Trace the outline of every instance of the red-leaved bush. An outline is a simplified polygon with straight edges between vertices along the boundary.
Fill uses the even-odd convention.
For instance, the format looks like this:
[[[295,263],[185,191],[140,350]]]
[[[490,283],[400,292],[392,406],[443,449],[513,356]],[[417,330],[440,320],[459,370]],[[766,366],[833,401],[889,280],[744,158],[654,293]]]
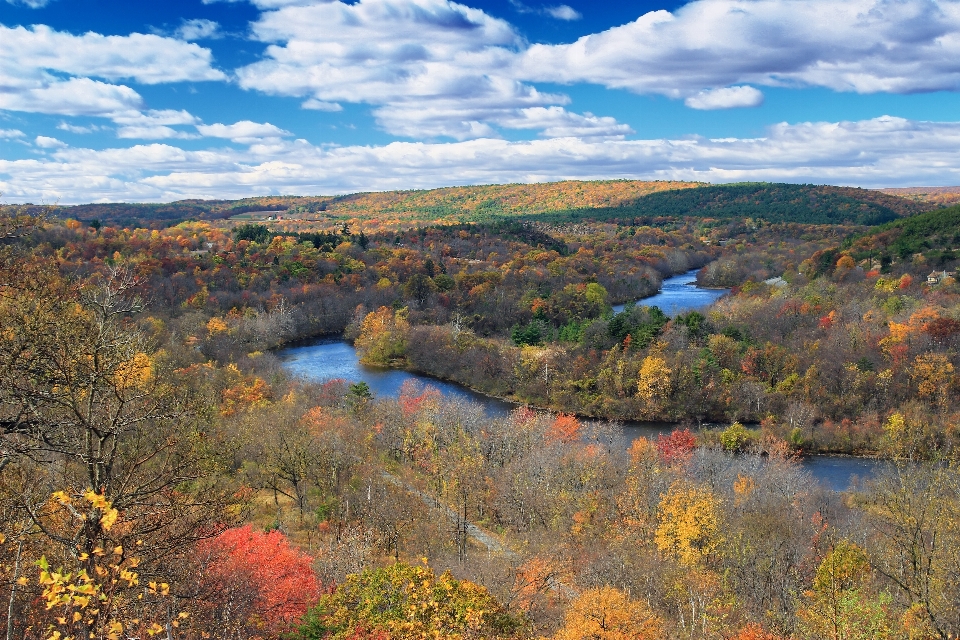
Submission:
[[[197,549],[199,596],[206,604],[208,620],[223,629],[228,628],[250,632],[269,637],[276,637],[293,629],[308,607],[316,602],[321,592],[321,584],[311,566],[312,559],[292,546],[286,536],[279,531],[259,532],[249,525],[228,530],[216,537],[199,543]]]
[[[667,464],[684,463],[689,460],[696,446],[696,439],[689,429],[674,430],[668,435],[660,434],[657,439],[656,446],[657,451],[662,461]]]

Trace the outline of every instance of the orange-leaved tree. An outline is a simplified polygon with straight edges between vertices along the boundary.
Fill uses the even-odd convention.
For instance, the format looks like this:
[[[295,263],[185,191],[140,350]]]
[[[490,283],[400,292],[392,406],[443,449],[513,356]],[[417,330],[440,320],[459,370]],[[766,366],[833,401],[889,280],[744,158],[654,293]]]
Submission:
[[[621,591],[609,586],[585,590],[570,604],[565,616],[564,625],[554,636],[554,640],[658,640],[664,637],[664,627],[662,621],[644,602],[632,599]]]

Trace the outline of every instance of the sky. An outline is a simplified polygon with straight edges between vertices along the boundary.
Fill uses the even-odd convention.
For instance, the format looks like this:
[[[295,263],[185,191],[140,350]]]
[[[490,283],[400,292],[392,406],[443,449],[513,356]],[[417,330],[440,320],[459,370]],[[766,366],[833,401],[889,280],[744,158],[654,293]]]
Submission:
[[[959,185],[960,181],[960,0],[589,0],[567,0],[555,4],[521,0],[166,0],[0,0],[0,203],[160,202],[189,198],[236,198],[260,195],[329,195],[362,191],[580,179],[698,180],[707,182],[772,181],[875,187]]]

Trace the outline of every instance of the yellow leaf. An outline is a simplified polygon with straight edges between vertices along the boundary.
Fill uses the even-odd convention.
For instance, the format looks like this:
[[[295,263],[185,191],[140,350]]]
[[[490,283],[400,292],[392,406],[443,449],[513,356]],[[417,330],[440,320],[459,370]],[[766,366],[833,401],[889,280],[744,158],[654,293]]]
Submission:
[[[118,546],[113,550],[114,555],[121,555],[123,554],[123,550],[122,546]]]
[[[5,542],[6,539],[3,533],[0,533],[0,544],[6,543]]]
[[[118,519],[119,513],[117,509],[107,508],[101,518],[101,527],[108,532]]]

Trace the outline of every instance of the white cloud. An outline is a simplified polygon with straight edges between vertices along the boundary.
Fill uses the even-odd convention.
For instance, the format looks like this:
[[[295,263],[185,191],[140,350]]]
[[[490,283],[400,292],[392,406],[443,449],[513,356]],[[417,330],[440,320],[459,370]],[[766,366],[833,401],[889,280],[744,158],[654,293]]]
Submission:
[[[71,124],[66,122],[61,122],[57,125],[57,129],[80,135],[93,133],[93,132],[106,129],[107,128],[99,125],[80,126]]]
[[[4,91],[0,92],[0,109],[72,116],[103,116],[122,111],[139,110],[142,106],[142,99],[138,93],[126,86],[109,84],[87,78],[75,78],[64,80],[48,77],[28,79],[0,75],[0,80],[4,85]]]
[[[685,99],[685,105],[691,108],[701,110],[712,110],[759,106],[763,103],[764,97],[762,92],[750,86],[736,86],[702,91]]]
[[[106,36],[91,32],[79,35],[56,31],[44,25],[35,25],[28,29],[21,26],[10,28],[0,25],[0,73],[18,78],[36,78],[47,70],[76,76],[95,77],[111,80],[132,79],[145,84],[153,84],[186,81],[221,81],[227,79],[223,72],[212,67],[212,52],[198,45],[156,35],[135,33],[127,36]]]
[[[544,8],[545,13],[556,19],[567,21],[573,21],[581,19],[582,15],[570,6],[566,5],[559,5]]]
[[[117,137],[127,139],[146,139],[150,140],[167,139],[189,139],[199,137],[195,134],[171,128],[176,125],[196,125],[199,121],[196,117],[183,110],[169,110],[150,110],[145,112],[131,111],[111,115],[111,119],[120,126],[117,131]]]
[[[704,89],[718,89],[746,83],[769,86],[818,86],[840,91],[903,93],[960,89],[960,3],[950,0],[695,0],[672,13],[663,10],[647,13],[631,23],[581,38],[573,44],[533,45],[523,53],[515,76],[526,81],[587,82],[644,93],[660,94],[676,98],[693,96]]]
[[[303,108],[327,110],[338,108],[340,102],[371,104],[378,124],[389,133],[417,138],[445,136],[461,139],[497,135],[496,127],[510,128],[519,123],[529,129],[525,109],[559,107],[570,101],[566,96],[542,92],[514,77],[516,57],[526,44],[510,24],[480,11],[448,0],[361,0],[353,5],[338,1],[288,6],[263,13],[252,28],[256,38],[268,43],[265,59],[236,71],[242,87],[271,94],[305,98]],[[581,118],[583,127],[610,129],[610,121],[592,124],[587,117],[569,114],[569,119]]]
[[[340,104],[333,102],[328,102],[316,99],[317,98],[310,98],[302,103],[301,107],[305,109],[329,112],[338,112],[343,110],[343,108]]]
[[[0,161],[0,190],[11,202],[60,199],[66,203],[112,200],[165,201],[189,197],[233,197],[277,193],[340,193],[369,190],[425,188],[456,184],[534,182],[564,179],[630,178],[699,180],[717,182],[756,180],[841,184],[869,187],[927,184],[960,184],[960,122],[923,122],[886,117],[854,122],[781,124],[771,127],[765,137],[748,139],[712,139],[594,140],[569,137],[517,142],[486,138],[455,143],[397,142],[383,146],[318,147],[301,140],[274,139],[239,150],[226,148],[187,151],[168,144],[153,144],[102,150],[63,148],[52,151],[49,158]]]
[[[269,123],[258,123],[247,120],[228,125],[219,123],[210,125],[197,125],[197,129],[202,136],[229,139],[234,142],[244,144],[249,144],[291,136],[292,134]]]
[[[14,129],[0,129],[0,139],[4,139],[8,140],[12,139],[21,138],[25,135],[22,131]]]
[[[49,4],[51,0],[7,0],[7,3],[15,6],[18,5],[23,5],[29,8],[35,9],[42,8]]]
[[[204,39],[214,39],[222,37],[218,23],[207,19],[192,19],[185,20],[177,30],[175,35],[180,39],[188,41]]]
[[[147,84],[182,81],[223,80],[226,76],[211,66],[211,52],[196,45],[154,35],[106,36],[90,32],[79,36],[54,30],[42,25],[10,28],[0,25],[0,110],[5,110],[73,116],[107,117],[119,122],[136,116],[144,107],[141,95],[128,86],[102,81],[129,78]],[[155,131],[155,135],[163,134],[169,137],[169,132]]]
[[[45,136],[37,136],[34,143],[39,147],[47,149],[56,148],[63,148],[67,146],[66,144],[58,139]]]

